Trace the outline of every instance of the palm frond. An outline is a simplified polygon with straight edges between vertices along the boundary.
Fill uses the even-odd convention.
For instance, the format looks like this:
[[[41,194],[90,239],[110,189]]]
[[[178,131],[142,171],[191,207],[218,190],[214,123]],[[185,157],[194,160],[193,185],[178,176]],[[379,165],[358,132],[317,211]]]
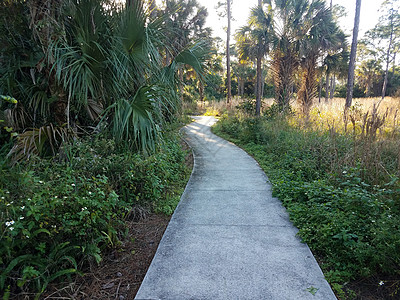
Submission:
[[[15,162],[22,160],[28,160],[33,155],[55,155],[62,144],[71,141],[76,136],[74,132],[64,127],[57,127],[52,124],[49,125],[28,130],[17,136],[17,139],[15,144],[8,154]]]
[[[120,142],[126,142],[129,144],[134,146],[145,153],[152,152],[155,148],[155,142],[158,137],[159,132],[159,128],[153,117],[156,107],[155,99],[156,97],[154,89],[148,86],[144,86],[138,90],[134,96],[130,99],[121,99],[107,109],[112,112],[111,131],[116,140]]]

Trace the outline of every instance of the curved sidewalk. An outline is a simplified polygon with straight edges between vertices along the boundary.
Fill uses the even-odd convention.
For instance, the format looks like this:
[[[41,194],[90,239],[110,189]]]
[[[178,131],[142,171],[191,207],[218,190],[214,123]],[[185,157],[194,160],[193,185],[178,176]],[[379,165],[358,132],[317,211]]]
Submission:
[[[256,162],[243,150],[211,133],[210,127],[216,120],[211,117],[197,117],[196,121],[185,127],[186,139],[193,149],[195,156],[194,170],[179,204],[165,232],[155,256],[135,299],[140,300],[154,300],[158,299],[179,300],[190,299],[194,300],[243,299],[259,300],[276,299],[319,299],[328,300],[336,298],[307,245],[301,242],[296,236],[297,230],[289,220],[285,209],[278,200],[271,195],[271,187],[266,176]]]

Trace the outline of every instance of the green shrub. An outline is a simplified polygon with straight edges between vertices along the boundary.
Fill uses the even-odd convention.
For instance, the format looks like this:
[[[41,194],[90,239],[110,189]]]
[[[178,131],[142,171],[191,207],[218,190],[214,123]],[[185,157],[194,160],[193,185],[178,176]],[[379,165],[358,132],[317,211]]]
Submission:
[[[186,152],[182,150],[178,136],[168,133],[165,141],[152,156],[145,156],[122,149],[117,149],[115,141],[99,137],[78,141],[73,146],[65,146],[62,154],[50,160],[35,158],[24,165],[18,165],[11,168],[3,161],[0,165],[0,290],[6,294],[34,290],[40,295],[51,281],[67,277],[85,270],[89,263],[100,263],[102,252],[107,248],[117,246],[124,231],[124,220],[137,207],[169,214],[174,211],[190,173],[185,164]]]
[[[332,283],[336,283],[337,287],[348,280],[363,276],[371,276],[381,273],[395,274],[399,272],[400,260],[400,185],[392,158],[395,153],[390,141],[379,142],[379,155],[374,155],[375,161],[367,161],[360,151],[365,148],[363,140],[355,140],[353,136],[316,131],[310,128],[306,130],[292,126],[284,119],[278,118],[222,118],[213,131],[233,140],[255,157],[268,176],[273,186],[273,194],[281,200],[286,207],[295,226],[299,228],[299,235],[321,259],[321,265],[328,280]],[[386,173],[376,171],[380,164]],[[376,146],[368,144],[371,148]]]

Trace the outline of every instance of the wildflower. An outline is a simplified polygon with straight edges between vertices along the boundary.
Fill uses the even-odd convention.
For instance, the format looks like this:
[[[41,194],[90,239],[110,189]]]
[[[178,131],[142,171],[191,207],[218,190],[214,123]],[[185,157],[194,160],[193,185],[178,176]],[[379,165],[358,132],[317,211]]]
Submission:
[[[26,237],[27,238],[29,239],[29,236],[27,234]]]
[[[39,183],[42,184],[43,184],[43,181],[40,180]]]
[[[87,210],[87,207],[85,207],[81,209],[82,211]]]
[[[25,208],[25,206],[21,206],[21,210],[24,210]]]
[[[14,227],[9,227],[10,232],[11,231],[14,230]]]
[[[10,194],[10,192],[8,191],[4,191],[7,193],[5,194]]]
[[[64,196],[63,199],[67,199],[67,196]]]
[[[385,282],[381,281],[379,283],[380,286],[384,285],[384,283]]]
[[[93,193],[89,191],[90,192],[88,192],[90,196],[91,194]]]
[[[5,198],[6,197],[2,196],[1,199],[4,200]]]
[[[5,222],[5,225],[8,227],[14,224],[16,222],[12,220],[8,222]]]
[[[347,171],[343,171],[343,174],[347,174]]]
[[[76,184],[72,183],[71,186],[75,187],[75,185]]]
[[[26,199],[29,201],[31,201],[31,198]]]
[[[57,196],[53,197],[56,199],[59,197]]]
[[[22,216],[18,219],[23,220],[25,218]]]

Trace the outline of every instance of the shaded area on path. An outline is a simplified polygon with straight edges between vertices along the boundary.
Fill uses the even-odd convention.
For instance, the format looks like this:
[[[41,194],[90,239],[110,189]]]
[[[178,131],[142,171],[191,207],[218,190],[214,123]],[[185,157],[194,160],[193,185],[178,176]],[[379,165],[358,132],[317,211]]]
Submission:
[[[193,149],[195,157],[194,170],[185,191],[164,235],[151,265],[135,299],[169,299],[173,300],[186,299],[325,299],[336,299],[309,248],[296,237],[297,230],[291,223],[285,209],[278,199],[272,197],[270,185],[266,176],[253,158],[236,146],[212,134],[209,127],[216,121],[213,117],[197,117],[195,122],[185,127],[186,139]]]

